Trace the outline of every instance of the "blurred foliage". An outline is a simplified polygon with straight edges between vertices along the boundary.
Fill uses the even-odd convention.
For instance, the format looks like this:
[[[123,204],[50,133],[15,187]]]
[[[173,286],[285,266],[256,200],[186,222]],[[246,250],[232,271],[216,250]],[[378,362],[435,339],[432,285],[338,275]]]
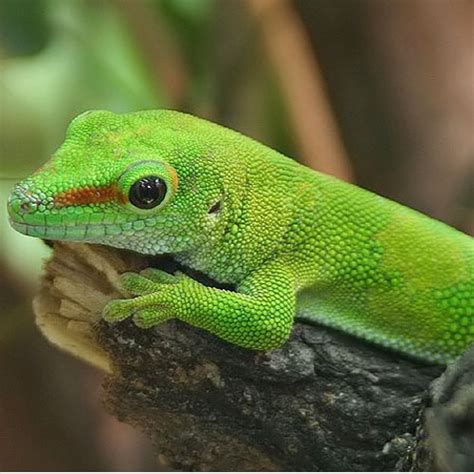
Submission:
[[[46,18],[44,4],[44,0],[24,0],[19,2],[15,0],[4,0],[0,5],[0,40],[3,46],[9,55],[15,56],[30,55],[37,53],[45,46],[48,39],[49,33],[46,22]],[[28,29],[24,30],[26,25]]]
[[[47,32],[45,46],[34,55],[9,56],[10,51],[6,51],[1,80],[2,100],[2,156],[9,157],[3,165],[7,171],[10,167],[21,172],[26,172],[49,155],[60,142],[66,125],[73,116],[88,108],[111,108],[120,111],[126,111],[158,104],[161,100],[153,95],[150,80],[124,27],[118,14],[111,4],[103,3],[98,7],[88,2],[52,0],[37,3],[44,3],[44,14],[34,17],[28,16],[25,30],[39,30],[42,25]],[[28,10],[35,0],[11,1],[16,7]],[[7,44],[12,44],[15,50],[30,42],[18,43],[12,40]]]

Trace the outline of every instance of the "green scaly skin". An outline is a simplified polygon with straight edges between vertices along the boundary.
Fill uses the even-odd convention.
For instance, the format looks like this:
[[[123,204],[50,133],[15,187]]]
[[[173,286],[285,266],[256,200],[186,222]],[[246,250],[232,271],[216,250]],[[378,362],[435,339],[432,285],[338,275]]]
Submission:
[[[135,298],[110,302],[104,310],[104,318],[112,323],[132,316],[137,325],[147,328],[173,317],[206,330],[234,344],[256,350],[276,348],[288,339],[295,316],[321,323],[426,361],[447,363],[464,351],[474,340],[474,239],[448,226],[370,192],[309,169],[267,147],[230,130],[189,115],[171,111],[148,111],[122,115],[96,110],[77,117],[69,127],[65,142],[47,164],[15,187],[8,202],[12,227],[25,234],[40,238],[98,243],[152,255],[171,253],[180,262],[221,282],[235,285],[235,292],[207,287],[183,274],[170,275],[155,269],[123,275],[122,284]],[[166,184],[167,194],[159,206],[141,210],[128,201],[133,182],[150,175],[160,177]]]

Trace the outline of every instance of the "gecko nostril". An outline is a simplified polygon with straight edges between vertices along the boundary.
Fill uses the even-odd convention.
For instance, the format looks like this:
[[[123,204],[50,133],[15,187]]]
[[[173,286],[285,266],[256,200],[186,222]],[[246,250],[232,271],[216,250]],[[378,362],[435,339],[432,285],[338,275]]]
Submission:
[[[9,202],[9,209],[10,213],[14,213],[21,216],[32,213],[37,210],[38,206],[36,202],[32,201],[23,201],[17,200]]]
[[[21,212],[26,213],[31,213],[37,210],[40,203],[41,202],[39,202],[35,200],[26,200],[21,203],[20,208]]]

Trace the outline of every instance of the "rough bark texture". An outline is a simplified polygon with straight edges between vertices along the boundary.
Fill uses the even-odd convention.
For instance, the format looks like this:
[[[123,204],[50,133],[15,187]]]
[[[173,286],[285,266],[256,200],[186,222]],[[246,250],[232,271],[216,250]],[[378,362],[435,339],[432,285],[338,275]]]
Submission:
[[[177,321],[171,321],[150,330],[140,330],[130,320],[113,326],[100,321],[100,310],[107,300],[122,296],[117,284],[117,275],[125,270],[138,270],[150,264],[170,268],[168,261],[149,261],[142,257],[97,246],[56,244],[53,259],[47,264],[43,287],[35,303],[39,326],[52,342],[100,367],[108,373],[104,386],[106,407],[120,419],[145,431],[154,441],[160,461],[170,468],[192,470],[426,470],[435,467],[434,445],[420,423],[423,409],[429,400],[428,388],[431,381],[442,372],[442,368],[424,365],[393,354],[359,340],[322,327],[297,324],[289,342],[279,350],[267,353],[255,353],[234,347],[202,331]],[[466,414],[472,407],[472,380],[460,373],[472,374],[474,365],[467,362],[442,386],[449,387],[432,394],[431,410],[444,409],[452,411],[453,388],[464,379]],[[469,441],[470,418],[466,418],[469,427],[453,441],[457,450]],[[428,428],[442,433],[443,427],[432,425]],[[451,393],[442,399],[439,393]],[[466,419],[458,410],[458,419]]]
[[[304,325],[297,325],[291,341],[282,349],[268,354],[257,355],[227,345],[202,332],[176,322],[172,322],[145,333],[128,322],[111,328],[104,325],[100,326],[101,342],[120,365],[120,375],[111,377],[107,386],[109,408],[121,419],[139,425],[154,437],[158,450],[172,466],[179,469],[261,470],[391,470],[410,445],[423,402],[423,393],[438,370],[419,367],[415,364],[380,354],[344,336]]]
[[[429,435],[429,448],[433,455],[436,467],[443,471],[461,471],[465,472],[474,471],[474,345],[469,350],[444,372],[442,376],[435,380],[431,386],[429,405],[425,412],[425,422],[426,430]]]

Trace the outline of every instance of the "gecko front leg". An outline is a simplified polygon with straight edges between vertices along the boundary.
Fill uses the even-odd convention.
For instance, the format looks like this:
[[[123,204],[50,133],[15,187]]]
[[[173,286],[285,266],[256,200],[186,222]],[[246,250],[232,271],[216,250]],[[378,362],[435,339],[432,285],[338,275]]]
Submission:
[[[125,273],[121,279],[122,287],[133,294],[136,298],[111,301],[104,309],[104,319],[110,322],[120,321],[132,315],[137,326],[147,328],[158,324],[171,318],[177,318],[194,326],[202,328],[234,344],[253,350],[265,350],[278,347],[289,337],[293,323],[296,303],[295,278],[292,272],[281,262],[272,262],[251,274],[239,284],[235,292],[206,286],[181,273],[174,275],[155,269],[147,269],[140,273]]]

